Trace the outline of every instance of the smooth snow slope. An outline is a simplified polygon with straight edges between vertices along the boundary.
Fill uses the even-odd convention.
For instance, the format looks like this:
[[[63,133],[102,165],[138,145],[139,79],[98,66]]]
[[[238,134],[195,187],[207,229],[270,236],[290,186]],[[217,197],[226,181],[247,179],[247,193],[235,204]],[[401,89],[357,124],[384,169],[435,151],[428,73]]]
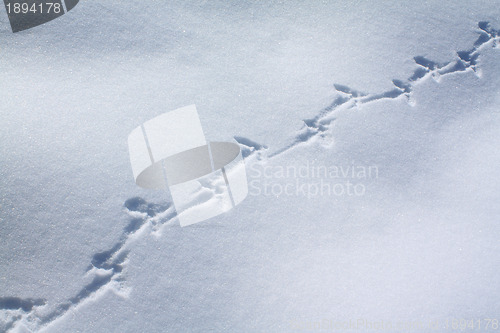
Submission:
[[[198,332],[215,331],[265,332],[314,331],[309,324],[324,320],[441,320],[449,317],[474,319],[495,317],[500,307],[497,283],[499,196],[499,94],[498,2],[385,2],[377,5],[367,2],[310,4],[305,2],[231,5],[224,2],[181,2],[174,4],[88,0],[79,4],[72,12],[48,24],[17,34],[2,30],[0,96],[2,100],[0,142],[1,199],[0,220],[0,327],[14,331],[83,332],[125,331]],[[143,191],[133,184],[125,137],[139,124],[163,112],[196,102],[208,140],[226,140],[234,136],[247,152],[249,180],[255,179],[254,168],[305,165],[378,166],[378,177],[363,180],[367,192],[362,196],[255,195],[227,214],[189,228],[180,229],[164,193]],[[272,183],[285,184],[291,179],[273,178]]]

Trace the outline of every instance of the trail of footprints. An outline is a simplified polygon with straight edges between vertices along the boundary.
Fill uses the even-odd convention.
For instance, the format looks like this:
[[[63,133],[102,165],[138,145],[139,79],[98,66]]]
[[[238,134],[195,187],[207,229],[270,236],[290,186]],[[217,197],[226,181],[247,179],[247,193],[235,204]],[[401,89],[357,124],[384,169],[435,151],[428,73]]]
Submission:
[[[174,207],[170,203],[161,205],[147,202],[141,198],[136,197],[127,200],[124,206],[131,220],[124,229],[120,240],[108,250],[94,255],[85,275],[92,280],[75,295],[58,305],[52,306],[42,299],[24,299],[13,297],[0,297],[0,332],[6,332],[22,325],[32,331],[38,331],[85,302],[94,300],[107,291],[111,291],[126,297],[128,288],[125,282],[125,275],[130,245],[144,234],[161,233],[161,226],[170,224],[175,220],[176,214]],[[415,102],[412,96],[413,86],[429,77],[439,82],[442,76],[454,73],[472,71],[480,77],[481,73],[478,62],[481,50],[486,47],[500,48],[500,31],[492,29],[488,22],[478,22],[479,36],[470,50],[458,51],[456,59],[446,63],[438,63],[421,56],[413,57],[417,67],[411,76],[405,80],[393,80],[394,88],[380,94],[367,94],[339,84],[334,85],[338,95],[331,104],[322,110],[313,118],[303,120],[304,124],[288,145],[268,155],[268,147],[243,137],[234,137],[241,147],[243,158],[248,159],[263,160],[272,158],[289,151],[299,145],[318,140],[328,142],[332,123],[335,119],[335,113],[340,110],[349,109],[378,100],[403,98],[412,106]]]
[[[270,154],[269,158],[279,155],[299,145],[310,142],[314,140],[318,140],[327,146],[331,137],[331,125],[335,118],[335,114],[341,110],[350,109],[379,100],[403,98],[411,105],[416,105],[412,95],[412,91],[415,85],[424,80],[430,77],[439,82],[442,77],[454,73],[467,72],[472,71],[479,77],[481,77],[481,71],[478,65],[480,51],[486,47],[500,48],[500,31],[492,28],[488,22],[478,22],[478,29],[479,37],[474,43],[471,49],[457,52],[456,59],[446,63],[438,63],[421,56],[413,57],[417,67],[411,76],[405,80],[392,80],[394,88],[382,93],[376,94],[367,94],[343,85],[335,84],[334,86],[338,94],[335,100],[328,106],[322,110],[313,118],[303,120],[304,124],[290,144]]]
[[[52,306],[42,299],[23,299],[11,297],[0,297],[0,332],[6,332],[20,325],[35,332],[47,326],[70,311],[85,303],[96,299],[107,291],[111,291],[126,298],[128,289],[125,282],[124,275],[128,259],[129,246],[144,233],[149,234],[160,233],[162,226],[170,224],[176,216],[174,207],[169,204],[160,204],[148,203],[143,198],[134,197],[126,201],[124,206],[130,220],[125,228],[119,241],[106,251],[97,253],[92,258],[91,263],[88,267],[85,278],[91,280],[72,297],[61,303]]]

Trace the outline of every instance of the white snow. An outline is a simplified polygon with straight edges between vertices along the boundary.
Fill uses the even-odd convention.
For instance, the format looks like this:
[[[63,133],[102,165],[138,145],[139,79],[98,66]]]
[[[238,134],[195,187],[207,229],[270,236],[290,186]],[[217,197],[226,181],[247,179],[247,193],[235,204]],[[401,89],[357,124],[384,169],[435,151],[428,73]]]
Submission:
[[[335,3],[331,2],[252,2],[196,1],[163,2],[82,0],[71,12],[47,24],[13,35],[5,24],[0,35],[0,194],[0,331],[25,332],[316,332],[315,324],[332,325],[360,319],[398,323],[439,321],[439,328],[421,327],[405,331],[446,332],[446,318],[474,320],[498,319],[500,292],[498,285],[500,182],[497,169],[500,164],[500,101],[499,2],[401,1]],[[292,185],[291,193],[252,194],[230,212],[196,225],[181,229],[166,192],[142,190],[134,184],[126,140],[131,130],[162,113],[196,103],[207,141],[237,140],[243,149],[250,183],[260,187],[267,181],[278,191]],[[373,177],[257,177],[255,170],[299,169],[308,166],[364,169],[374,165],[379,172]],[[320,182],[362,184],[363,195],[314,195],[311,191]],[[311,186],[308,193],[295,192],[297,182]],[[477,63],[463,58],[478,55]],[[378,331],[362,327],[351,331]],[[0,22],[7,22],[2,8]]]

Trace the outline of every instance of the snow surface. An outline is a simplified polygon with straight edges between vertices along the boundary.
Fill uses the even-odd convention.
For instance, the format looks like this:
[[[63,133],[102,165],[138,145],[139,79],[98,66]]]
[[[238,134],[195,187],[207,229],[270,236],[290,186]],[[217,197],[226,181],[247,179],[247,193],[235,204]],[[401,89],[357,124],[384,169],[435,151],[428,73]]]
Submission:
[[[394,323],[439,320],[439,326],[394,331],[446,332],[445,318],[483,319],[500,317],[499,263],[500,182],[497,169],[500,164],[500,99],[500,1],[455,2],[451,1],[259,2],[190,1],[164,2],[86,0],[57,20],[14,35],[7,28],[5,10],[0,10],[0,95],[2,102],[0,113],[0,331],[25,332],[316,332],[315,324],[363,319]],[[235,139],[243,149],[250,184],[269,182],[281,188],[298,180],[307,185],[320,181],[313,177],[258,177],[258,171],[317,166],[349,168],[377,166],[377,176],[349,180],[363,185],[364,195],[252,194],[231,212],[190,227],[180,228],[167,193],[143,190],[134,185],[127,149],[127,136],[132,129],[161,113],[195,103],[208,141]],[[349,331],[377,331],[365,327]]]

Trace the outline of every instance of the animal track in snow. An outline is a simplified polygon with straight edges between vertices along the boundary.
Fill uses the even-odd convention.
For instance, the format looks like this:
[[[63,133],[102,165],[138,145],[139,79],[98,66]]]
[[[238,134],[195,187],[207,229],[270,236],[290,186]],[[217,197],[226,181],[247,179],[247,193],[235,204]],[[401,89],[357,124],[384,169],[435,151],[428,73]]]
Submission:
[[[143,198],[135,197],[127,200],[124,204],[125,209],[131,220],[124,228],[120,239],[108,250],[94,254],[85,276],[90,282],[81,288],[75,295],[60,303],[53,305],[41,299],[23,299],[12,297],[0,297],[0,332],[6,332],[22,325],[32,331],[39,331],[63,316],[71,310],[85,303],[96,299],[107,291],[111,291],[126,298],[128,291],[124,276],[128,260],[129,246],[132,243],[144,233],[154,234],[159,232],[161,226],[169,224],[175,217],[175,211],[173,205],[148,203]]]
[[[80,305],[95,300],[107,291],[112,291],[125,297],[127,296],[127,287],[125,281],[125,274],[131,244],[145,234],[161,234],[161,227],[174,221],[176,216],[175,208],[170,204],[161,205],[147,202],[141,198],[135,197],[127,200],[124,206],[131,220],[124,229],[120,239],[108,250],[94,254],[85,276],[91,279],[76,295],[59,304],[53,305],[41,299],[24,299],[13,297],[0,297],[0,331],[8,331],[22,325],[33,331],[37,331],[49,325]],[[352,108],[379,100],[404,98],[410,105],[414,105],[412,91],[416,84],[430,77],[439,82],[442,76],[454,73],[473,71],[477,76],[481,76],[479,65],[480,50],[488,46],[499,48],[500,44],[499,31],[492,29],[488,22],[479,22],[479,36],[471,49],[457,52],[457,58],[447,63],[438,63],[421,56],[413,57],[417,67],[410,77],[405,80],[392,80],[394,88],[382,93],[374,94],[364,93],[343,85],[333,84],[338,95],[331,104],[324,108],[313,118],[303,120],[304,124],[289,144],[268,155],[268,147],[246,138],[238,136],[234,137],[242,149],[242,155],[246,160],[250,158],[260,160],[269,159],[289,151],[299,145],[318,140],[327,145],[331,144],[331,126],[338,111]],[[204,186],[194,197],[198,199],[204,196]],[[212,193],[209,198],[217,193]]]
[[[415,103],[412,93],[414,86],[430,77],[438,82],[444,76],[455,73],[472,71],[481,78],[481,72],[479,64],[480,51],[489,46],[499,49],[500,41],[500,31],[492,28],[489,23],[484,21],[478,23],[478,29],[479,36],[471,49],[463,51],[456,51],[457,58],[447,63],[438,63],[421,56],[412,58],[418,66],[410,77],[405,80],[396,79],[392,81],[394,88],[378,94],[367,94],[343,85],[333,84],[338,95],[332,103],[322,110],[313,118],[303,120],[304,125],[297,133],[291,143],[269,154],[269,158],[282,154],[299,145],[317,140],[324,142],[326,140],[328,145],[332,140],[331,133],[331,126],[335,119],[334,115],[340,110],[353,108],[365,104],[384,99],[393,99],[404,98],[413,107]]]
[[[21,319],[23,315],[32,311],[36,307],[42,306],[46,304],[46,301],[43,299],[32,299],[30,298],[24,299],[16,297],[0,297],[0,331],[5,332],[12,328],[19,319]]]

